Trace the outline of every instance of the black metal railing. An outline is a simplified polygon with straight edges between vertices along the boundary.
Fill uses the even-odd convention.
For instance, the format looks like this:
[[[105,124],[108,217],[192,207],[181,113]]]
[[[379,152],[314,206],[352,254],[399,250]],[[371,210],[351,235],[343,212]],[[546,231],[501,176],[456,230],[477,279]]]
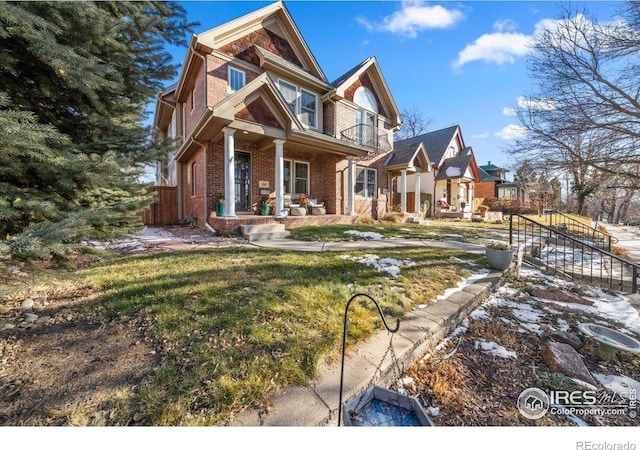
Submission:
[[[383,132],[379,132],[377,128],[371,125],[363,124],[359,124],[341,131],[340,134],[341,139],[350,142],[350,143],[362,146],[373,151],[375,155],[391,151],[392,147],[387,134]]]
[[[573,281],[586,283],[613,291],[625,293],[638,293],[638,276],[640,272],[638,265],[589,242],[581,240],[556,227],[547,226],[522,215],[514,213],[510,215],[509,243],[518,248],[518,252],[522,252],[523,261],[537,268],[546,273],[565,278]]]
[[[559,211],[551,210],[544,212],[549,218],[549,227],[557,229],[578,239],[604,249],[611,251],[612,245],[617,243],[618,239],[596,228],[588,226],[578,220]]]

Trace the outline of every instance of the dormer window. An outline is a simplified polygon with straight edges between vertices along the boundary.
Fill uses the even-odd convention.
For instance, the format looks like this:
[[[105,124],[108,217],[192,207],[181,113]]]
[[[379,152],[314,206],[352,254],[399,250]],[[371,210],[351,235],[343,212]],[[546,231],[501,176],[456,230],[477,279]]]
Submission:
[[[229,92],[235,92],[245,86],[245,72],[236,68],[229,66],[228,80]]]

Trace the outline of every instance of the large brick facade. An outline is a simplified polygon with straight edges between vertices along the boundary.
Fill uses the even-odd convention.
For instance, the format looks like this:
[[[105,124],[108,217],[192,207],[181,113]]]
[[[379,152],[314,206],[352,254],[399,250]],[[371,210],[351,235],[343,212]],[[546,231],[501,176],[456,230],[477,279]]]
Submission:
[[[224,127],[234,128],[234,151],[248,153],[250,159],[248,212],[257,213],[262,196],[267,189],[271,197],[275,196],[276,139],[284,141],[283,156],[286,161],[308,163],[309,195],[325,204],[327,215],[344,215],[348,213],[349,184],[347,155],[370,152],[372,148],[354,148],[354,141],[343,141],[341,132],[356,127],[359,107],[353,102],[356,89],[364,86],[374,95],[377,107],[377,131],[386,134],[388,143],[392,143],[398,112],[384,92],[382,99],[373,80],[379,85],[377,62],[372,58],[367,65],[357,66],[358,79],[344,90],[344,100],[334,94],[345,86],[332,86],[320,76],[313,57],[296,33],[289,32],[296,28],[282,4],[276,3],[262,9],[264,16],[258,21],[253,14],[244,26],[240,18],[230,27],[221,27],[213,33],[201,33],[195,46],[190,47],[186,65],[189,72],[182,75],[172,94],[176,94],[177,135],[183,137],[183,144],[176,157],[180,219],[196,216],[201,227],[213,208],[213,199],[225,192]],[[382,218],[388,210],[389,177],[384,167],[386,154],[367,160],[359,159],[356,166],[376,169],[376,192],[374,198],[356,197],[356,213]],[[245,88],[240,94],[229,89],[229,67],[244,71]],[[276,56],[261,60],[256,46]],[[277,82],[281,77],[294,87],[287,90]],[[262,77],[252,90],[247,85]],[[237,101],[225,102],[231,95],[237,95]],[[310,120],[309,111],[315,112],[315,122]],[[163,102],[162,107],[166,109],[171,102]],[[171,117],[163,111],[162,117]]]

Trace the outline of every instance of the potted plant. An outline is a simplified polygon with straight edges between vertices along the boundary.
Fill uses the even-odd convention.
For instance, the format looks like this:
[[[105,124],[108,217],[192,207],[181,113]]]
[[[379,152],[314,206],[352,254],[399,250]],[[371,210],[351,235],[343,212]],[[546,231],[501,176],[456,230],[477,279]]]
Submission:
[[[266,216],[270,215],[270,211],[269,196],[267,195],[263,195],[262,198],[261,207],[260,212],[261,210],[261,215]]]
[[[224,216],[225,212],[225,199],[224,194],[220,193],[217,193],[215,199],[215,207],[216,215],[219,217]]]
[[[494,241],[486,245],[486,252],[485,252],[488,264],[493,268],[497,270],[505,270],[512,264],[515,248],[507,243]]]

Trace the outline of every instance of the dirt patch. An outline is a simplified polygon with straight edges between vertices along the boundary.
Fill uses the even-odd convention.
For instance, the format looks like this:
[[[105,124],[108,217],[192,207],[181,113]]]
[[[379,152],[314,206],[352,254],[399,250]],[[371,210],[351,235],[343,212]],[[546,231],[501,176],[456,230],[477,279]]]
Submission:
[[[38,297],[30,309],[20,308],[23,301],[14,301],[11,309],[0,315],[0,324],[4,324],[6,329],[0,333],[0,424],[28,426],[55,425],[104,425],[116,421],[116,402],[127,402],[145,376],[157,362],[153,346],[144,336],[145,325],[136,319],[124,319],[117,322],[106,322],[96,313],[81,306],[85,299]],[[28,313],[47,320],[30,322],[26,320]],[[8,323],[16,328],[7,328]]]

